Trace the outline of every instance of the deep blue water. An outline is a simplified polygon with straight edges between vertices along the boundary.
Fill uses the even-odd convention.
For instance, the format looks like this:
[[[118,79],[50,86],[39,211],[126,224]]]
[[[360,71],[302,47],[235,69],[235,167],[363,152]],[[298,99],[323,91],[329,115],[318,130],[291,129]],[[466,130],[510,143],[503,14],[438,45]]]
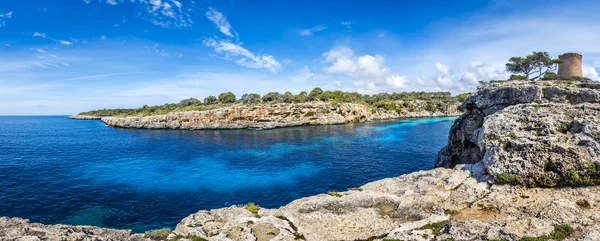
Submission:
[[[383,178],[392,177],[419,170],[432,168],[435,155],[446,143],[448,133],[454,118],[433,118],[327,126],[313,126],[267,130],[184,131],[170,130],[136,130],[109,128],[100,121],[83,121],[69,120],[62,116],[50,117],[0,117],[0,216],[23,217],[35,222],[95,225],[104,227],[132,229],[137,232],[164,227],[174,227],[183,217],[202,209],[210,209],[251,202],[270,208],[282,206],[295,199],[335,190],[341,191]]]

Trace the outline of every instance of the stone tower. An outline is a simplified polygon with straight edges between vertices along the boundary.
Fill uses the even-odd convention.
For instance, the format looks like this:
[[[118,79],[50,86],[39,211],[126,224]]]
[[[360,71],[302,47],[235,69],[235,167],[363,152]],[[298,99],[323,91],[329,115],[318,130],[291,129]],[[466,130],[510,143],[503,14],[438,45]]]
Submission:
[[[559,64],[558,73],[559,76],[568,77],[573,77],[571,76],[579,77],[583,77],[582,68],[582,55],[581,55],[577,53],[566,53],[564,54],[559,56],[559,59],[563,61],[561,62],[563,63]]]

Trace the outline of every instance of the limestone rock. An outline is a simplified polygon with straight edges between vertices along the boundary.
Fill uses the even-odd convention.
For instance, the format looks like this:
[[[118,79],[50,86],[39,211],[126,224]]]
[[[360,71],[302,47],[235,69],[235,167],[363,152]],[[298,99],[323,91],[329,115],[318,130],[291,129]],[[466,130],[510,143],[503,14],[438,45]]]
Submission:
[[[427,111],[419,111],[411,112],[407,110],[400,112],[379,109],[374,112],[369,106],[361,104],[346,103],[334,105],[328,102],[311,102],[293,104],[283,103],[279,104],[237,105],[211,110],[201,111],[176,112],[163,115],[128,117],[105,117],[101,120],[109,126],[128,128],[163,129],[184,129],[188,130],[211,129],[268,129],[284,127],[307,125],[320,125],[341,124],[353,122],[362,122],[370,120],[375,120],[401,118],[455,116],[461,115],[458,109],[458,103],[445,103],[446,107],[444,112],[438,111],[433,112]],[[428,102],[420,100],[415,100],[410,103],[417,109],[424,109]]]
[[[461,163],[476,163],[482,161],[488,173],[499,179],[509,178],[531,186],[582,185],[589,184],[594,176],[600,175],[597,171],[591,171],[600,159],[600,91],[589,83],[558,81],[513,81],[505,83],[492,84],[482,87],[470,95],[460,107],[466,111],[454,124],[451,130],[448,145],[439,154],[436,161],[436,167],[452,167]]]

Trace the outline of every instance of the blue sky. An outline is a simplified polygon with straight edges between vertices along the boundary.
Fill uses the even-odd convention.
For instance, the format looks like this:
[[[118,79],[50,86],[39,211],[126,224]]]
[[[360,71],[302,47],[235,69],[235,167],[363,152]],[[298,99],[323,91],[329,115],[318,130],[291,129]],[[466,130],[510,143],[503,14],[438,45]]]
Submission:
[[[597,80],[600,69],[600,14],[600,4],[596,1],[515,1],[431,1],[286,1],[128,0],[24,0],[0,2],[0,115],[27,115],[70,114],[92,109],[134,107],[175,102],[188,97],[202,98],[229,90],[237,94],[256,92],[262,94],[272,91],[291,91],[295,93],[315,87],[372,93],[402,91],[450,91],[456,94],[476,89],[478,80],[505,78],[504,64],[510,56],[525,55],[533,51],[547,51],[554,56],[567,52],[578,52],[584,55],[584,75]]]

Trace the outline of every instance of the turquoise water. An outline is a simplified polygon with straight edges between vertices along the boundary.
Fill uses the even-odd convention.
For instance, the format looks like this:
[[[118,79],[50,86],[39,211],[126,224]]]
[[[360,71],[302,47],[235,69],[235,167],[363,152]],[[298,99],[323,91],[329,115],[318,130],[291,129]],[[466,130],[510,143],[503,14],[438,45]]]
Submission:
[[[266,130],[181,131],[177,130],[136,130],[111,128],[98,121],[74,121],[62,116],[47,117],[0,117],[0,216],[23,217],[35,222],[95,225],[104,227],[132,229],[137,232],[164,227],[173,227],[183,218],[196,211],[252,202],[268,208],[276,208],[296,199],[335,190],[341,191],[383,178],[397,176],[414,171],[432,168],[435,155],[446,144],[448,133],[454,118],[432,118],[326,126],[312,126]]]

